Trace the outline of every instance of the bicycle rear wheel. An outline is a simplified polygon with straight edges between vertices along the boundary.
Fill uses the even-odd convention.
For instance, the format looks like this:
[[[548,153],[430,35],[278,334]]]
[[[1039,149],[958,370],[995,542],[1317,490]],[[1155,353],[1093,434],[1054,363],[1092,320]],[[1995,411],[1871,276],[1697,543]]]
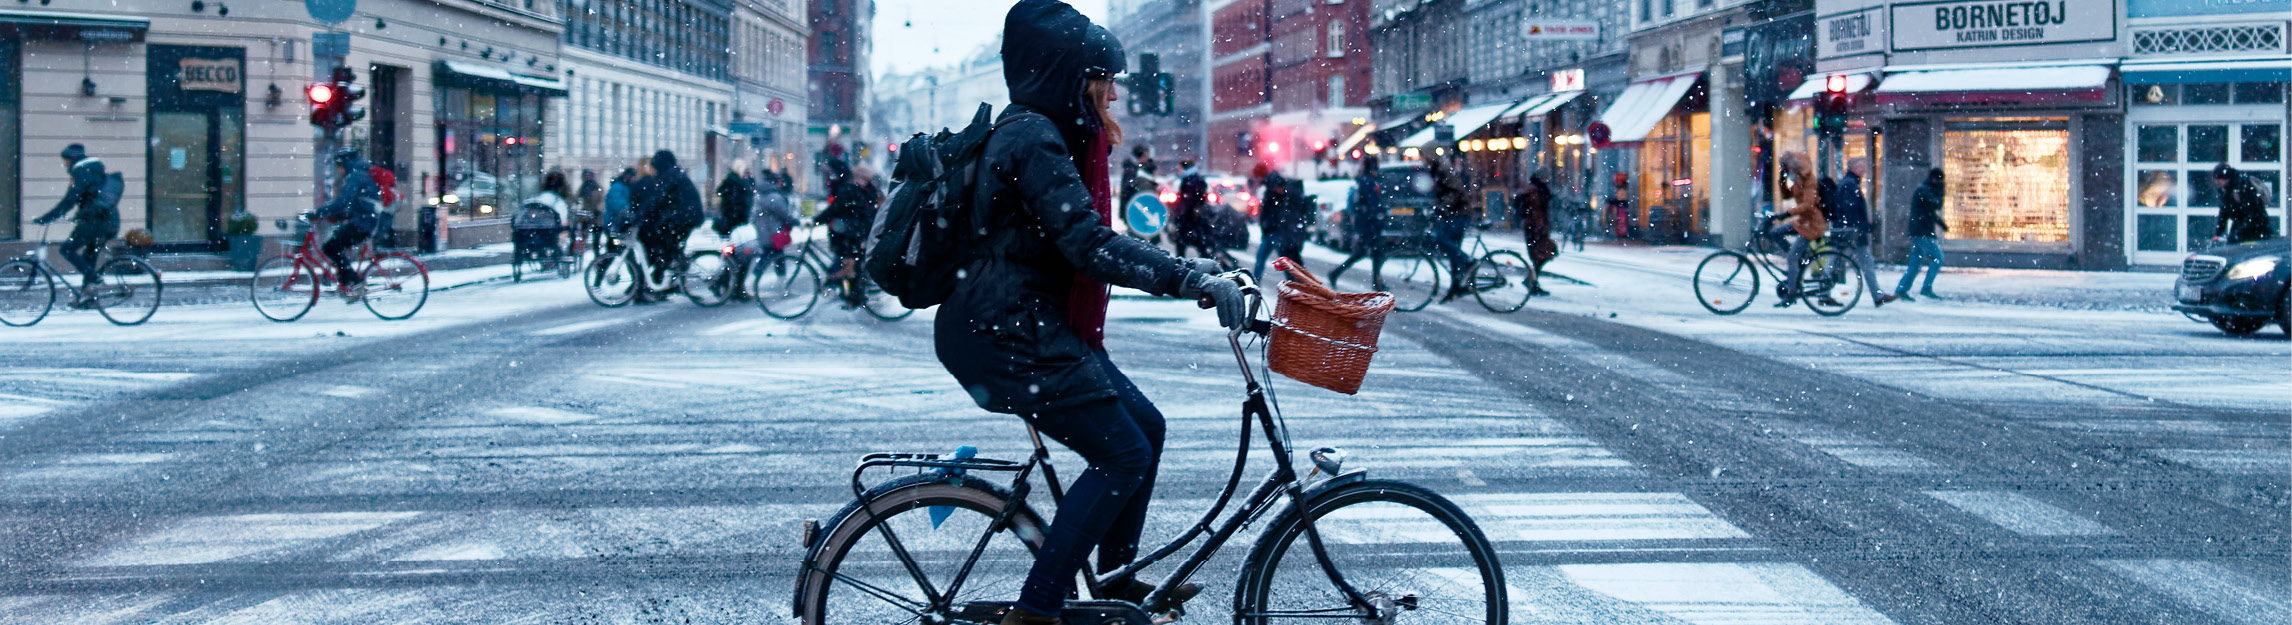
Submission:
[[[323,287],[314,268],[300,262],[294,256],[278,256],[267,260],[258,266],[250,283],[250,299],[260,314],[275,322],[290,322],[300,318],[315,306]]]
[[[706,307],[722,306],[730,297],[733,285],[730,268],[722,254],[716,250],[693,252],[688,258],[679,281],[679,290],[696,305]]]
[[[1811,309],[1823,316],[1839,316],[1853,309],[1864,296],[1865,284],[1859,264],[1851,258],[1836,251],[1824,251],[1814,255],[1802,270],[1802,285],[1800,296]]]
[[[385,320],[402,320],[410,317],[420,310],[426,302],[429,286],[426,268],[410,256],[398,253],[390,253],[377,256],[367,265],[362,274],[364,294],[362,300],[366,308],[378,317]]]
[[[1325,623],[1343,613],[1349,622],[1462,623],[1502,625],[1508,617],[1507,588],[1493,546],[1460,508],[1437,494],[1409,483],[1368,480],[1344,486],[1317,495],[1300,509],[1285,507],[1262,535],[1246,561],[1236,594],[1239,623]],[[1340,591],[1315,553],[1307,533],[1309,520],[1336,574],[1371,604],[1365,608]]]
[[[635,297],[642,279],[632,253],[626,249],[616,252],[601,254],[585,269],[583,279],[585,290],[592,301],[604,307],[617,307],[629,304]]]
[[[43,319],[53,307],[59,288],[51,275],[32,262],[17,260],[0,265],[0,324],[19,327],[32,325]]]
[[[857,281],[862,285],[863,293],[862,307],[872,316],[880,320],[894,321],[906,318],[914,313],[914,309],[907,308],[894,296],[884,293],[880,287],[871,281],[862,278]]]
[[[1441,270],[1437,262],[1427,255],[1420,253],[1401,253],[1387,256],[1383,263],[1374,265],[1375,271],[1373,286],[1379,291],[1391,293],[1395,298],[1396,309],[1408,312],[1420,311],[1441,295]]]
[[[1522,308],[1532,295],[1537,276],[1535,266],[1520,254],[1506,250],[1493,252],[1481,258],[1475,266],[1472,277],[1472,285],[1476,299],[1491,312],[1505,313],[1514,312]]]
[[[784,254],[767,259],[759,260],[750,272],[750,291],[766,315],[781,319],[795,319],[805,314],[815,305],[824,287],[820,272],[797,256]]]
[[[805,625],[946,622],[927,602],[927,594],[949,595],[957,573],[983,537],[987,542],[961,586],[952,589],[949,611],[970,602],[1007,602],[1018,596],[1046,530],[1044,523],[1031,512],[1022,508],[1007,528],[994,529],[994,521],[1009,495],[975,480],[961,486],[932,475],[919,475],[891,482],[871,490],[826,524],[805,570],[799,571],[796,614]]]
[[[163,286],[159,273],[143,259],[132,257],[122,257],[106,262],[99,271],[104,283],[90,289],[99,312],[108,320],[117,325],[126,326],[138,325],[148,320],[160,306]]]
[[[1701,305],[1714,314],[1723,315],[1736,314],[1747,308],[1758,292],[1760,271],[1749,257],[1739,253],[1724,250],[1715,252],[1699,263],[1693,278],[1694,294]]]

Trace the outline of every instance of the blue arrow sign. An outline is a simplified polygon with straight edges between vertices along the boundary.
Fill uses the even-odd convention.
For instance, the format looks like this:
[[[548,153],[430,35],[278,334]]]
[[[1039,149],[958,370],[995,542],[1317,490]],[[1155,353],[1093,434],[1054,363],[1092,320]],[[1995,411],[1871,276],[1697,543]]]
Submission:
[[[356,5],[356,0],[304,0],[307,12],[313,19],[326,24],[336,24],[347,20],[353,15]]]
[[[1162,231],[1168,217],[1168,209],[1154,193],[1141,193],[1132,199],[1126,206],[1125,219],[1132,231],[1142,236],[1152,236]]]

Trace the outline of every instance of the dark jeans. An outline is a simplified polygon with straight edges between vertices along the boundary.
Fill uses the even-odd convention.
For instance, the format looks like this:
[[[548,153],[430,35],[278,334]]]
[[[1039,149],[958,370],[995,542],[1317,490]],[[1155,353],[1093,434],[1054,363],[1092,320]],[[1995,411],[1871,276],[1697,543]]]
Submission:
[[[1048,535],[1026,579],[1018,604],[1036,614],[1057,615],[1073,589],[1077,572],[1086,564],[1085,557],[1095,546],[1099,553],[1099,571],[1106,573],[1135,559],[1164,441],[1165,424],[1162,415],[1110,361],[1103,351],[1094,356],[1113,384],[1118,396],[1028,418],[1039,431],[1079,454],[1090,466],[1072,483],[1051,524]]]
[[[1437,248],[1449,262],[1454,275],[1461,276],[1474,259],[1463,250],[1461,243],[1466,231],[1471,225],[1466,217],[1450,217],[1437,220],[1432,227],[1433,238]],[[1460,277],[1458,283],[1463,281]]]
[[[116,226],[106,226],[102,224],[77,224],[71,235],[59,248],[59,255],[78,271],[82,278],[82,286],[93,286],[101,281],[95,262],[103,246],[116,232]]]
[[[356,285],[362,282],[362,277],[347,256],[346,250],[368,240],[372,231],[362,219],[347,220],[336,226],[326,242],[322,244],[321,251],[336,268],[338,283],[347,286]]]
[[[1935,236],[1913,236],[1911,240],[1910,256],[1906,261],[1905,272],[1895,290],[1897,296],[1907,293],[1920,272],[1921,267],[1926,270],[1923,293],[1931,295],[1934,280],[1944,262],[1944,255]]]
[[[639,228],[638,238],[646,253],[646,261],[651,271],[653,281],[658,282],[665,279],[666,272],[677,265],[682,260],[684,243],[693,228],[676,225],[660,225]]]
[[[1270,256],[1277,255],[1302,263],[1303,245],[1307,235],[1303,232],[1291,232],[1269,231],[1263,235],[1258,249],[1254,275],[1261,278],[1266,275],[1266,268]]]

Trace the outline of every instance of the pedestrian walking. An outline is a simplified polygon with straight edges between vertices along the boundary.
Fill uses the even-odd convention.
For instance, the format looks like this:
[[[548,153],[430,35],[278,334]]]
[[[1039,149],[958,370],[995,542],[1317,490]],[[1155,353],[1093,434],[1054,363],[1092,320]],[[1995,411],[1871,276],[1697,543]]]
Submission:
[[[2214,183],[2220,188],[2221,203],[2216,221],[2216,231],[2213,237],[2219,243],[2234,244],[2276,237],[2274,220],[2266,214],[2267,194],[2256,180],[2226,163],[2219,163],[2213,170]]]
[[[116,175],[107,173],[104,163],[99,159],[88,155],[83,144],[74,143],[67,146],[60,154],[71,180],[70,186],[52,209],[33,221],[40,225],[47,225],[61,218],[68,212],[73,214],[74,227],[70,235],[60,247],[59,253],[81,276],[83,288],[82,296],[72,304],[76,307],[86,307],[91,301],[90,288],[102,282],[94,263],[105,244],[119,233],[120,223],[116,205],[119,195],[113,192],[107,200],[102,190],[106,181]]]
[[[714,221],[714,229],[720,237],[728,237],[733,230],[748,222],[757,191],[755,181],[748,176],[748,162],[744,159],[736,159],[725,177],[714,189],[718,200],[719,215]]]
[[[1301,262],[1306,227],[1310,220],[1299,214],[1308,210],[1301,198],[1302,184],[1283,176],[1268,165],[1262,163],[1257,167],[1262,170],[1261,181],[1259,220],[1261,236],[1253,275],[1263,276],[1269,257],[1277,255]]]
[[[1056,625],[1088,554],[1097,549],[1097,571],[1110,572],[1134,560],[1155,481],[1165,428],[1163,415],[1111,361],[1103,343],[1110,284],[1215,303],[1221,325],[1236,327],[1248,313],[1239,286],[1112,229],[1112,151],[1122,132],[1108,106],[1115,98],[1114,77],[1124,71],[1124,53],[1111,34],[1057,0],[1021,0],[1008,13],[1002,47],[1003,69],[1013,104],[1004,110],[982,153],[979,197],[985,198],[985,242],[935,319],[934,340],[939,360],[978,405],[993,412],[1019,416],[1087,461],[1088,468],[1068,487],[1004,625]],[[1105,581],[1112,598],[1141,602],[1154,586],[1130,577]]]
[[[1153,177],[1156,172],[1157,166],[1151,155],[1151,149],[1147,144],[1141,143],[1133,147],[1130,159],[1124,160],[1122,174],[1122,204],[1126,205],[1137,195],[1155,193],[1158,185]]]
[[[1384,217],[1383,190],[1378,179],[1380,160],[1374,153],[1363,156],[1360,169],[1354,180],[1354,186],[1346,220],[1353,246],[1347,259],[1340,263],[1340,267],[1349,266],[1364,258],[1371,258],[1373,268],[1381,265],[1383,258],[1382,222]]]
[[[1826,216],[1832,223],[1831,244],[1855,260],[1861,269],[1862,278],[1872,298],[1874,307],[1881,307],[1898,299],[1894,294],[1881,290],[1876,273],[1876,263],[1871,250],[1872,223],[1868,213],[1868,202],[1862,186],[1870,167],[1866,158],[1849,159],[1846,172],[1836,182],[1832,201],[1825,202]]]
[[[1213,242],[1210,230],[1211,218],[1208,197],[1208,185],[1196,162],[1189,159],[1181,162],[1182,173],[1178,188],[1176,205],[1172,207],[1170,224],[1174,232],[1174,248],[1177,256],[1185,257],[1189,248],[1195,248],[1199,258],[1215,258],[1223,255]]]
[[[1448,159],[1432,158],[1427,161],[1434,185],[1434,197],[1432,233],[1433,243],[1447,260],[1451,269],[1451,287],[1443,301],[1470,293],[1469,278],[1474,259],[1462,249],[1462,241],[1470,224],[1468,183]]]
[[[1618,239],[1627,239],[1637,236],[1637,231],[1627,174],[1617,172],[1613,177],[1613,183],[1607,205],[1612,234]]]
[[[583,169],[580,175],[581,179],[579,188],[574,192],[580,214],[579,218],[592,227],[597,225],[597,219],[603,208],[604,197],[607,191],[598,178],[597,172],[593,169]]]
[[[1545,264],[1558,255],[1559,247],[1551,237],[1550,206],[1553,200],[1553,195],[1544,173],[1539,171],[1530,175],[1529,185],[1514,199],[1515,219],[1521,226],[1529,257],[1536,270],[1529,285],[1532,295],[1549,295],[1540,285],[1540,278]]]
[[[1908,291],[1921,269],[1925,269],[1925,282],[1919,293],[1923,297],[1939,299],[1933,290],[1933,283],[1944,263],[1944,256],[1938,241],[1939,233],[1949,230],[1942,211],[1946,194],[1944,172],[1941,168],[1932,168],[1923,184],[1913,194],[1906,232],[1911,241],[1904,274],[1894,291],[1895,296],[1905,301],[1914,301],[1908,296]]]

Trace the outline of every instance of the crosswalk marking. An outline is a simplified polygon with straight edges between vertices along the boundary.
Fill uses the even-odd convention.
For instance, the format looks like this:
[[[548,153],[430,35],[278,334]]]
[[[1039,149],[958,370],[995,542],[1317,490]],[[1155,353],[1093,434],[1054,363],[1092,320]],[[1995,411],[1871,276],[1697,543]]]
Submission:
[[[2101,560],[2097,564],[2217,617],[2248,625],[2279,625],[2292,621],[2292,596],[2288,596],[2280,583],[2259,580],[2212,562],[2183,560]]]
[[[1982,518],[2006,529],[2025,536],[2080,536],[2117,534],[2116,530],[2025,494],[2006,491],[1953,491],[1931,490],[1923,493],[1965,512]]]
[[[2292,471],[2292,449],[2277,448],[2273,449],[2158,449],[2151,453],[2170,461],[2217,473],[2252,475],[2283,475]]]
[[[623,317],[571,323],[533,331],[528,334],[536,336],[555,336],[585,332],[606,327],[617,325],[631,321],[633,317]]]
[[[1767,625],[1880,625],[1892,622],[1801,565],[1773,563],[1646,563],[1563,565],[1555,567],[1576,585],[1659,612],[1684,622],[1699,625],[1734,625],[1752,623]]]

